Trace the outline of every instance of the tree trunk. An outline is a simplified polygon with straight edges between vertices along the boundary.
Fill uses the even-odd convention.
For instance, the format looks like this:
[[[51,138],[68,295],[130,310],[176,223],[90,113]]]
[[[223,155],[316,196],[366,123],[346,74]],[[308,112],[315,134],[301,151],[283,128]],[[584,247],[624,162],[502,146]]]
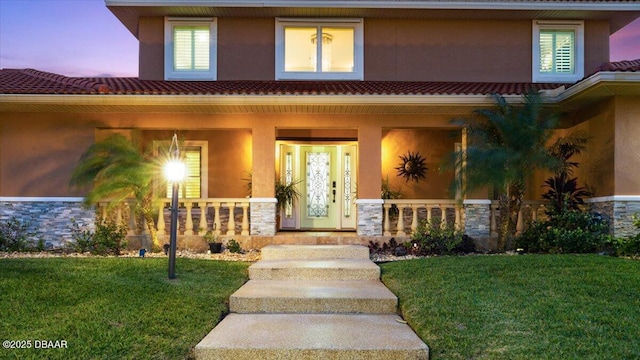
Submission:
[[[508,195],[509,203],[508,207],[509,211],[508,222],[508,235],[506,238],[505,246],[504,250],[508,250],[512,249],[515,243],[515,238],[517,231],[517,224],[524,196],[524,181],[516,181],[508,184]]]
[[[503,251],[507,242],[509,235],[509,198],[507,193],[501,193],[498,198],[499,204],[499,217],[498,232],[497,251]]]
[[[517,181],[507,185],[507,193],[503,193],[499,195],[499,203],[500,219],[498,231],[498,238],[497,249],[500,251],[510,250],[514,245],[514,240],[516,235],[518,218],[522,204],[524,195],[524,191],[523,182]]]

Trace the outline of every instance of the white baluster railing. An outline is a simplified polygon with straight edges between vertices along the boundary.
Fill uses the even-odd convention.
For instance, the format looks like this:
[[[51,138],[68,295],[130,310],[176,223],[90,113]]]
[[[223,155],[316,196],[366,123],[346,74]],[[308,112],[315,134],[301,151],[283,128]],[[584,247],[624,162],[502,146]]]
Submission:
[[[462,213],[463,209],[461,204],[453,199],[385,199],[383,206],[384,212],[383,235],[388,236],[392,235],[401,236],[409,235],[415,232],[420,221],[423,220],[431,221],[433,214],[433,209],[438,209],[440,212],[440,227],[447,227],[447,210],[453,209],[455,214],[453,224],[456,229],[462,229]],[[398,217],[395,228],[391,230],[390,210],[394,204],[398,210]],[[409,209],[411,212],[409,228],[409,232],[407,232],[407,227],[405,223],[404,214],[404,209]],[[420,209],[425,209],[425,217],[420,216]]]

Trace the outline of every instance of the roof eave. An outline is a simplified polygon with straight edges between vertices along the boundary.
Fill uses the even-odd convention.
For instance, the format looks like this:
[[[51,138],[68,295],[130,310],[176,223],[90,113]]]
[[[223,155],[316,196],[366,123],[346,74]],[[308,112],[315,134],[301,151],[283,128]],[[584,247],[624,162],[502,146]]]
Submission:
[[[599,2],[577,3],[573,1],[455,1],[362,1],[300,0],[295,1],[272,0],[240,0],[236,1],[224,0],[192,0],[188,1],[164,0],[105,0],[106,6],[142,6],[146,7],[163,6],[198,7],[219,7],[238,8],[247,7],[270,8],[334,8],[381,9],[459,9],[482,10],[572,10],[595,11],[640,11],[640,5],[636,3],[622,2]]]

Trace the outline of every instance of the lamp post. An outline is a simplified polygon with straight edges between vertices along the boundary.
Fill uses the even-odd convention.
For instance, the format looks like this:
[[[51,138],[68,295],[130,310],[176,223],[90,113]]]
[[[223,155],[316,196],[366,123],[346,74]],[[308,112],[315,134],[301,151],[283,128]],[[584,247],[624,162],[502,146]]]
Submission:
[[[184,178],[186,172],[185,165],[181,160],[178,146],[177,135],[174,134],[171,145],[169,149],[169,160],[164,167],[164,173],[167,180],[172,183],[171,219],[170,220],[170,241],[169,258],[168,279],[175,279],[175,266],[177,243],[178,213],[178,206],[179,184]]]

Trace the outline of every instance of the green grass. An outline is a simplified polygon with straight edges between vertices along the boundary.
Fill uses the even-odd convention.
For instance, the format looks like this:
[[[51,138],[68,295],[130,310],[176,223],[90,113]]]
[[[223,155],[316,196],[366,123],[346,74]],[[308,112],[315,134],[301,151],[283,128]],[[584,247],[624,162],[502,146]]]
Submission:
[[[0,358],[40,359],[181,359],[192,357],[194,347],[219,321],[228,310],[228,297],[247,280],[247,263],[184,259],[177,259],[176,270],[177,280],[167,280],[167,258],[49,258],[45,259],[0,259],[0,340],[32,340],[32,348],[8,350],[0,347]],[[66,340],[68,349],[33,349],[36,340]]]
[[[527,255],[523,256],[493,256],[439,257],[383,264],[383,281],[400,299],[400,307],[405,318],[430,348],[432,359],[640,359],[640,262],[596,255]]]

